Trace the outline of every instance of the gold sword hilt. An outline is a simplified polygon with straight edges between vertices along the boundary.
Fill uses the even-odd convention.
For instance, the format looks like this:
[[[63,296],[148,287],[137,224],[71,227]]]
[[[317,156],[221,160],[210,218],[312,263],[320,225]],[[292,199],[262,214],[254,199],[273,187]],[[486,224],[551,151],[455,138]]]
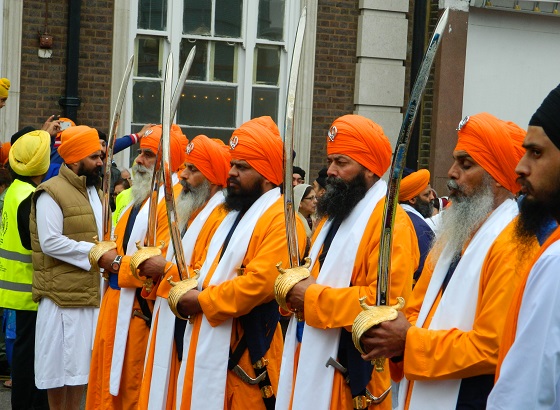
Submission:
[[[394,320],[398,317],[398,312],[404,308],[405,302],[403,297],[397,297],[397,304],[390,306],[385,306],[381,305],[370,306],[365,303],[366,297],[363,297],[359,299],[362,310],[355,319],[352,326],[352,340],[357,350],[364,355],[366,354],[361,343],[361,337],[371,328],[383,322]],[[382,372],[384,369],[385,358],[375,358],[371,362],[377,372]]]

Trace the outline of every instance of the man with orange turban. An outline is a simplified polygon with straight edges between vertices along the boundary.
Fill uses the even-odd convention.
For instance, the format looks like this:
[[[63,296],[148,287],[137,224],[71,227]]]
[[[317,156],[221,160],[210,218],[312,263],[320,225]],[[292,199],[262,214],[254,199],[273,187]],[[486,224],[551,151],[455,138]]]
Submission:
[[[144,292],[143,296],[150,298],[155,297],[155,302],[152,325],[149,339],[139,404],[139,408],[175,409],[175,399],[179,369],[183,352],[183,339],[186,321],[175,317],[170,308],[167,300],[171,286],[168,279],[178,282],[187,273],[178,271],[178,267],[173,262],[175,254],[169,251],[166,257],[160,256],[152,257],[140,265],[140,275],[151,276],[156,284],[150,295]],[[180,175],[183,188],[178,198],[176,206],[180,229],[183,234],[182,241],[183,254],[186,265],[191,265],[194,248],[201,232],[206,223],[215,223],[222,220],[211,216],[216,209],[221,207],[224,201],[224,193],[227,183],[230,159],[229,148],[221,141],[211,139],[204,135],[198,135],[187,145],[185,166]],[[221,216],[224,212],[217,211]]]
[[[76,125],[70,118],[59,117],[58,120],[54,120],[54,116],[51,116],[45,123],[42,128],[50,133],[52,137],[51,158],[51,163],[46,178],[47,180],[56,175],[57,175],[60,167],[63,162],[58,152],[58,148],[61,142],[60,137],[63,130]],[[113,153],[116,154],[139,142],[149,128],[156,124],[147,124],[138,132],[115,139]],[[103,152],[106,154],[107,135],[98,129],[98,133]]]
[[[193,317],[194,324],[187,324],[184,340],[184,349],[177,394],[177,408],[188,409],[214,408],[239,409],[273,409],[278,381],[282,343],[282,333],[278,323],[279,313],[273,291],[277,270],[275,266],[279,261],[286,265],[289,259],[287,246],[285,220],[280,188],[283,181],[283,144],[277,126],[270,117],[259,117],[245,123],[235,130],[229,142],[231,159],[225,204],[214,212],[200,233],[191,260],[196,261],[192,267],[199,270],[198,288],[182,293],[175,307],[181,318]],[[300,253],[305,243],[303,226],[298,231]],[[264,380],[249,384],[250,379],[258,376]]]
[[[399,312],[398,318],[365,332],[362,341],[368,353],[365,359],[382,356],[393,358],[392,376],[397,380],[404,376],[400,386],[398,409],[469,408],[484,408],[493,383],[506,312],[520,278],[519,271],[537,245],[534,240],[522,248],[513,235],[518,208],[514,196],[521,188],[516,179],[515,166],[523,154],[522,143],[525,132],[513,123],[503,121],[486,112],[465,118],[459,125],[457,144],[453,153],[454,162],[448,173],[451,204],[447,209],[435,243],[429,254],[422,274],[415,287],[404,313]]]
[[[102,152],[96,130],[86,126],[68,128],[62,135],[62,142],[59,151],[66,164],[61,167],[59,175],[39,185],[33,197],[30,223],[33,266],[32,296],[34,301],[39,303],[37,315],[35,353],[35,384],[40,389],[47,389],[50,409],[79,408],[90,368],[91,350],[100,299],[100,276],[99,269],[92,267],[88,259],[89,251],[94,247],[94,236],[101,236],[101,220],[102,208],[99,189]]]
[[[560,376],[558,358],[560,351],[559,315],[560,311],[558,266],[560,262],[560,211],[560,118],[558,114],[560,107],[560,86],[556,86],[544,100],[530,120],[528,129],[523,145],[526,150],[516,169],[524,198],[520,205],[520,215],[516,233],[522,243],[533,241],[536,234],[542,246],[525,271],[520,271],[522,279],[507,314],[503,340],[500,348],[495,385],[488,399],[488,409],[530,409],[557,408],[560,389]],[[526,259],[531,259],[529,255],[524,255]]]
[[[381,126],[369,119],[359,115],[345,115],[335,120],[329,130],[326,138],[328,163],[326,192],[318,201],[318,213],[323,218],[316,231],[310,252],[311,264],[311,276],[295,285],[287,295],[287,303],[299,313],[303,312],[304,322],[298,322],[295,317],[291,319],[286,336],[277,406],[278,409],[299,408],[344,409],[368,407],[367,393],[383,398],[376,408],[391,409],[391,400],[389,392],[390,382],[388,373],[375,373],[371,364],[362,360],[352,341],[351,331],[352,323],[361,310],[359,298],[366,297],[369,304],[376,304],[377,270],[381,229],[387,184],[381,179],[391,164],[391,146]],[[407,298],[412,289],[412,275],[418,264],[418,246],[412,223],[401,208],[397,206],[393,243],[391,270],[391,305],[399,295]],[[325,364],[332,358],[348,370],[348,374]]]
[[[426,257],[430,249],[434,236],[434,232],[425,219],[432,217],[434,195],[430,185],[430,172],[426,169],[421,169],[415,172],[406,168],[403,172],[403,177],[401,181],[399,193],[399,202],[412,221],[417,238],[420,255],[419,265],[414,273],[413,284],[416,283],[422,271]]]
[[[152,177],[162,133],[162,125],[156,125],[147,130],[140,143],[139,153],[132,168],[134,183],[131,189],[131,199],[115,227],[116,248],[105,252],[98,260],[99,265],[107,275],[108,287],[102,300],[92,354],[92,360],[86,404],[87,409],[127,409],[136,408],[138,404],[146,347],[150,330],[153,301],[147,301],[140,296],[144,282],[134,277],[130,270],[130,259],[137,250],[136,242],[143,246],[148,226]],[[176,173],[184,161],[186,147],[188,140],[177,125],[173,124],[170,131],[171,170]],[[165,256],[170,237],[165,203],[163,199],[163,188],[161,188],[157,206],[156,243],[164,242],[163,252]],[[174,190],[180,189],[177,175],[173,173]]]

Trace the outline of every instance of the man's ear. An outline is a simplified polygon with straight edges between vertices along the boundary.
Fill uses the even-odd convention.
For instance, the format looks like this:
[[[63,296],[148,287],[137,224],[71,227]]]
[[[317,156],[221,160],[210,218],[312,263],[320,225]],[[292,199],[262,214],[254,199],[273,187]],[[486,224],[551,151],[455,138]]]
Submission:
[[[415,205],[417,201],[417,197],[415,197],[407,201],[410,205]]]
[[[364,167],[363,166],[364,171],[364,175],[366,183],[366,186],[369,187],[373,186],[380,178],[373,172],[370,170]]]
[[[266,192],[276,187],[277,186],[265,178],[263,177],[261,185],[263,189],[264,192]]]

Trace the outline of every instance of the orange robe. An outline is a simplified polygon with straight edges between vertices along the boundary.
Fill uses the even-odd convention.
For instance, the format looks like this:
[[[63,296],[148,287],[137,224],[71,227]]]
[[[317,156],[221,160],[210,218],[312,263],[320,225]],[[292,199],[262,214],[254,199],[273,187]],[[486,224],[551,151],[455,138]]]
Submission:
[[[310,285],[305,294],[304,307],[306,324],[320,329],[337,328],[343,327],[350,331],[355,318],[362,310],[359,304],[359,298],[366,296],[368,305],[376,305],[377,274],[381,228],[384,205],[384,198],[375,207],[368,221],[355,258],[350,287],[344,288],[332,288],[317,284]],[[411,221],[401,207],[398,205],[393,232],[393,245],[391,255],[391,271],[390,304],[396,304],[396,296],[403,296],[407,302],[412,290],[413,274],[419,263],[419,254],[416,235]],[[340,372],[335,371],[332,390],[331,409],[353,409],[351,391]],[[379,396],[391,385],[387,364],[386,371],[381,373],[373,371],[368,389],[374,396]],[[372,409],[391,409],[391,394],[381,404],[369,406]],[[311,273],[316,278],[319,273],[319,264],[315,263]]]
[[[244,333],[237,318],[248,313],[255,307],[274,299],[274,283],[278,273],[275,264],[281,261],[285,267],[289,261],[287,247],[283,202],[281,198],[261,216],[255,227],[243,260],[244,269],[243,274],[216,286],[207,286],[219,261],[217,257],[209,271],[198,299],[204,314],[211,325],[216,326],[233,317],[231,345],[233,351]],[[228,371],[227,377],[224,409],[265,409],[258,385],[248,385],[232,372]],[[201,315],[197,315],[195,319],[184,382],[181,404],[181,409],[190,409],[196,347],[202,319]],[[277,389],[283,342],[280,325],[277,326],[271,345],[265,357],[268,361],[267,370],[275,393]],[[238,363],[251,377],[256,377],[247,351],[245,351]],[[303,253],[306,236],[302,225],[298,222],[298,243]],[[204,254],[197,265],[201,266],[205,257],[205,250],[201,250]],[[212,236],[207,232],[206,237]]]
[[[463,331],[456,328],[441,330],[432,330],[428,329],[441,298],[441,290],[438,294],[422,328],[414,326],[418,317],[423,300],[433,273],[434,263],[428,260],[405,311],[407,317],[412,326],[407,332],[404,360],[401,364],[391,366],[393,379],[398,380],[402,378],[404,364],[404,375],[410,381],[406,398],[405,408],[409,407],[414,380],[434,380],[461,379],[479,375],[495,373],[500,342],[502,338],[506,313],[522,275],[531,259],[528,255],[537,251],[539,245],[536,241],[526,249],[527,253],[522,256],[517,253],[519,245],[514,239],[513,232],[516,218],[497,237],[486,255],[481,272],[475,317],[472,330]]]
[[[218,206],[207,219],[197,239],[193,253],[190,261],[186,261],[186,263],[193,262],[203,254],[207,249],[210,240],[213,234],[223,219],[227,214],[223,206]],[[145,364],[139,401],[139,408],[144,409],[148,407],[155,352],[157,345],[157,338],[150,345],[146,354]],[[166,410],[174,410],[176,407],[176,402],[177,380],[180,368],[180,363],[175,343],[173,344],[167,396],[166,405]],[[159,297],[167,299],[172,286],[167,282],[170,277],[175,283],[180,281],[177,265],[173,264],[169,269],[165,276],[154,285],[153,289],[149,294],[144,287],[141,295],[147,299],[155,299],[154,293]],[[153,316],[152,327],[152,337],[155,337],[158,324],[158,314]],[[189,224],[198,214],[198,212],[190,217]],[[188,268],[192,275],[193,270],[192,265]],[[170,266],[171,262],[167,262],[166,269]]]
[[[86,409],[132,409],[137,407],[142,377],[147,342],[149,334],[149,329],[145,320],[134,315],[130,321],[118,397],[110,394],[109,387],[111,367],[120,294],[120,290],[116,290],[109,287],[102,300],[94,343],[87,392]],[[134,278],[130,272],[130,255],[125,255],[122,259],[118,277],[118,285],[122,288],[141,288],[145,283]],[[166,245],[162,251],[164,256],[169,242],[169,233],[165,201],[159,201],[157,209],[157,242],[164,241]],[[118,254],[124,255],[123,240],[126,227],[132,207],[128,207],[115,228],[115,232]],[[132,309],[142,311],[139,304],[135,297]],[[134,223],[146,223],[146,221],[137,219]],[[150,310],[153,310],[153,302],[149,301]]]

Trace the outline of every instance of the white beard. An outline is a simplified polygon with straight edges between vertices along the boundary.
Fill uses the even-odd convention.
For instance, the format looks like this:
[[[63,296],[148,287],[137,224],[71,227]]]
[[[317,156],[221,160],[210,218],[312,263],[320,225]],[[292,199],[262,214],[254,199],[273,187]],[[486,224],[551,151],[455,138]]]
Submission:
[[[139,165],[135,163],[132,167],[132,175],[133,183],[131,188],[131,192],[133,204],[135,206],[142,204],[150,194],[152,189],[151,185],[152,181],[153,173],[153,167],[149,168]]]
[[[445,211],[442,215],[442,224],[432,248],[430,259],[436,263],[445,247],[454,255],[460,254],[467,241],[469,241],[489,215],[493,209],[494,203],[494,196],[492,190],[492,184],[495,181],[488,175],[486,175],[481,186],[470,196],[465,196],[453,197],[451,205]]]
[[[179,227],[182,232],[193,213],[204,205],[210,196],[211,187],[209,182],[206,180],[196,188],[188,186],[188,191],[183,190],[176,200],[176,208]]]

